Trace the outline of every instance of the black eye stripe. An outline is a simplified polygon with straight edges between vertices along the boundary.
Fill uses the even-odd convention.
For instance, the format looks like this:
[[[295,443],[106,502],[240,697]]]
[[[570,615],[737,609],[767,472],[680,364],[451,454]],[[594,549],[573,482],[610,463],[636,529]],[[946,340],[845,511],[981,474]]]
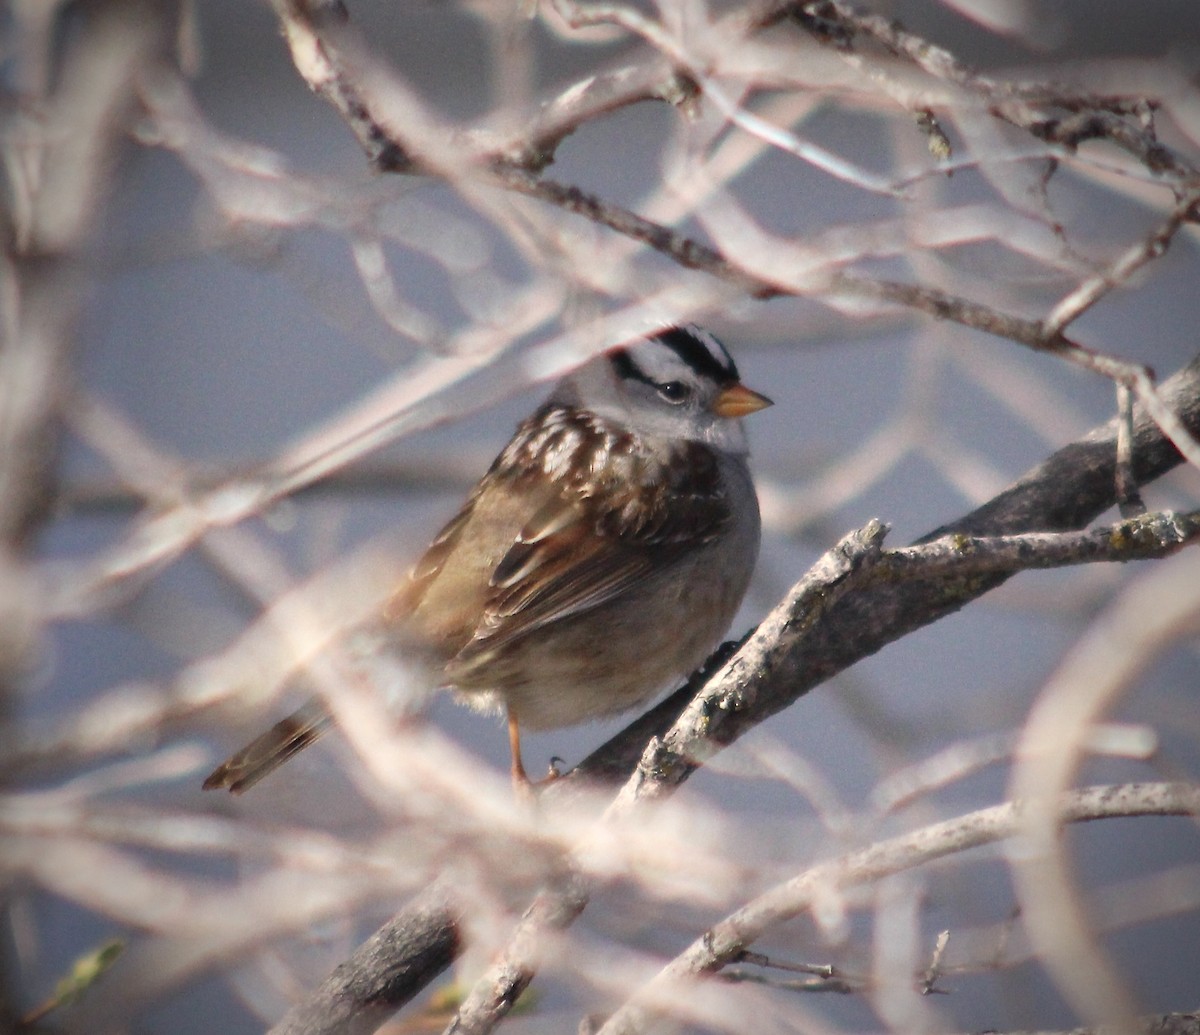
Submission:
[[[679,381],[657,382],[642,371],[628,353],[623,350],[610,355],[610,361],[617,375],[623,380],[635,380],[654,388],[663,399],[673,404],[683,403],[691,397],[692,391],[687,385]]]
[[[625,349],[610,353],[609,360],[617,376],[623,380],[634,380],[658,388],[657,383],[645,374],[636,364]]]
[[[678,355],[681,360],[699,374],[710,379],[719,385],[727,385],[738,381],[738,374],[732,359],[723,354],[721,359],[717,358],[709,347],[693,332],[685,328],[674,327],[663,331],[654,336]]]
[[[713,344],[720,357],[714,354],[714,348],[705,343],[695,332],[687,328],[675,327],[662,331],[651,339],[659,342],[672,350],[680,360],[698,375],[723,387],[739,381],[737,369],[733,362],[714,337]],[[657,389],[661,388],[661,384],[645,373],[625,348],[609,354],[609,359],[617,376],[624,380],[638,381]]]

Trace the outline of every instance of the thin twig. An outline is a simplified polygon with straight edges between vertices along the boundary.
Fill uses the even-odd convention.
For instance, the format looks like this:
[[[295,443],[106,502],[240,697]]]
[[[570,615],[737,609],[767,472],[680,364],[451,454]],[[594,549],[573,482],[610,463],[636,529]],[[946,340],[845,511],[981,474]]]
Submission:
[[[1079,1015],[1096,1024],[1111,1024],[1116,1031],[1132,1032],[1136,1026],[1134,997],[1120,969],[1110,959],[1093,932],[1059,829],[1055,797],[1072,783],[1086,756],[1089,730],[1122,698],[1135,674],[1162,654],[1164,646],[1195,627],[1200,616],[1200,555],[1192,552],[1156,568],[1124,590],[1079,640],[1038,695],[1022,734],[1009,794],[1027,805],[1010,865],[1027,932],[1060,991]]]

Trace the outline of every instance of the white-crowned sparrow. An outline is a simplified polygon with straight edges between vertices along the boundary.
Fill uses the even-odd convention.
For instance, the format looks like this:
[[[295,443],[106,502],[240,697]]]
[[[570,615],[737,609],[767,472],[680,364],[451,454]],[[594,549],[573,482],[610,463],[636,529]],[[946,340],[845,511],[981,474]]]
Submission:
[[[720,342],[705,330],[688,326],[667,329],[600,356],[561,381],[543,406],[523,422],[454,518],[441,531],[390,602],[381,623],[396,642],[432,658],[436,683],[453,688],[474,705],[507,710],[514,782],[527,783],[520,756],[519,725],[540,729],[566,726],[633,708],[700,664],[724,634],[744,595],[758,553],[760,514],[747,463],[748,447],[740,418],[771,404],[767,398],[741,385],[734,363]],[[327,711],[314,699],[218,767],[203,786],[245,790],[313,740],[330,724]]]

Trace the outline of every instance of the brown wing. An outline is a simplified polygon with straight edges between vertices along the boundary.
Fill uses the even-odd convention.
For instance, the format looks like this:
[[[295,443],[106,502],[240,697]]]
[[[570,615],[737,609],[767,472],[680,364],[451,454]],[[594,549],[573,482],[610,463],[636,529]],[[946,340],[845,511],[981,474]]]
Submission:
[[[459,511],[441,530],[412,569],[407,579],[389,601],[384,610],[384,620],[390,622],[399,622],[414,611],[443,569],[444,565],[455,549],[464,531],[470,522],[479,493],[478,487],[467,500]]]
[[[552,483],[554,490],[522,527],[490,575],[488,600],[473,636],[458,655],[461,662],[557,621],[593,609],[614,599],[687,552],[717,536],[731,519],[714,453],[700,444],[688,443],[675,448],[687,455],[661,455],[642,451],[633,436],[614,429],[593,415],[554,407],[538,417],[543,428],[553,429],[521,450],[507,449],[489,475],[506,480],[519,492]]]

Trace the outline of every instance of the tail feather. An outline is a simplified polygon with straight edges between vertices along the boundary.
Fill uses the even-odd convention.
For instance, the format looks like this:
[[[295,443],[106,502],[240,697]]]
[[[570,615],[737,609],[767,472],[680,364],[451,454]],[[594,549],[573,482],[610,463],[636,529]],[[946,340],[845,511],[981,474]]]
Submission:
[[[236,795],[250,788],[320,736],[332,724],[332,719],[322,702],[314,698],[251,742],[220,765],[204,780],[203,790],[225,788]]]

